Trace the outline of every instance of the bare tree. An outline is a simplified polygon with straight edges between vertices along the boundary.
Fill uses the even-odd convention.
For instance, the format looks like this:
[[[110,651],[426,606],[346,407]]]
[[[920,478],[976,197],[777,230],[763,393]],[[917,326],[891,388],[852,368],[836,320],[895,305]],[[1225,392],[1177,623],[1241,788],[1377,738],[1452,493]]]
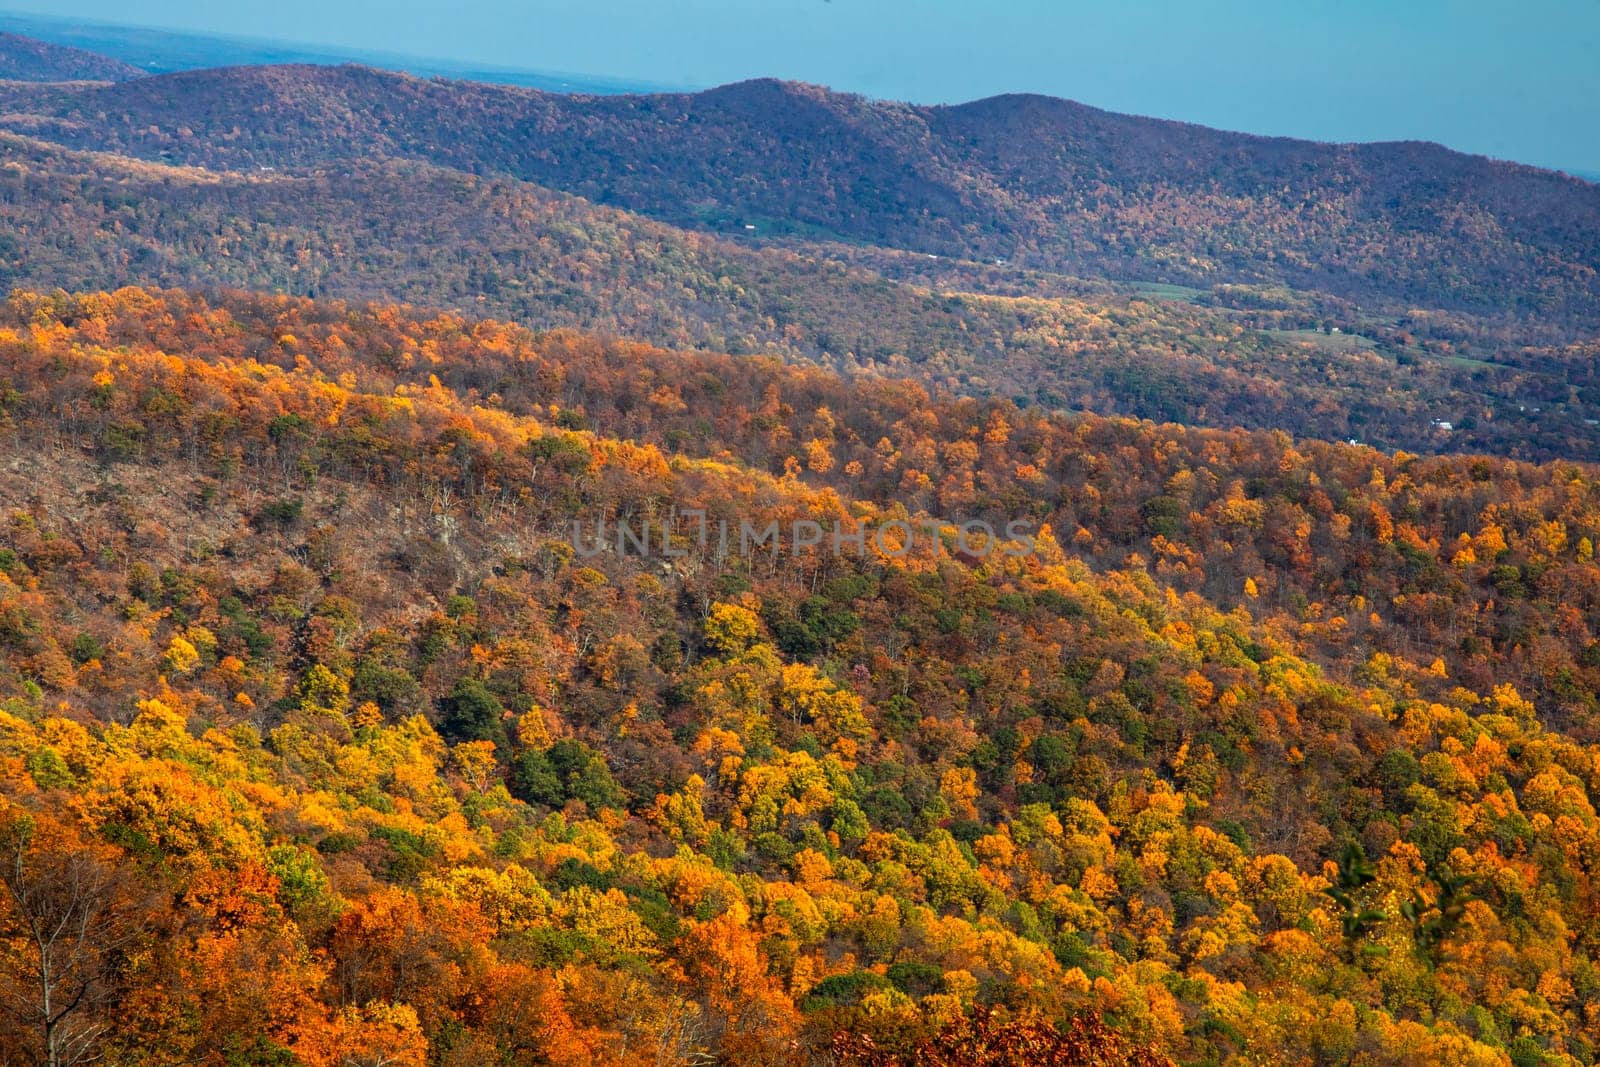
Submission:
[[[85,843],[29,814],[0,815],[0,939],[12,948],[0,954],[0,1005],[26,1036],[35,1061],[48,1067],[69,1067],[98,1059],[100,1042],[109,1027],[107,1010],[117,1002],[122,958],[144,930],[132,902],[130,877],[106,848]]]

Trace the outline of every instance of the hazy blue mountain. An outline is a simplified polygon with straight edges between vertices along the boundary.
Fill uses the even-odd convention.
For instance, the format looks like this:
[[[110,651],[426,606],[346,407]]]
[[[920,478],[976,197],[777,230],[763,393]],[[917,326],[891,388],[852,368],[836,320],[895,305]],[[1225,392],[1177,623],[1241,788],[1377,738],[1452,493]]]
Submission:
[[[552,92],[609,94],[651,91],[675,87],[591,75],[490,66],[386,52],[229,36],[192,33],[17,13],[0,13],[0,30],[58,45],[92,52],[148,73],[156,74],[218,67],[293,64],[333,65],[354,62],[422,77],[439,77],[532,87]]]
[[[0,32],[0,80],[36,82],[87,81],[117,82],[143,76],[145,72],[137,67],[95,52],[8,32]]]

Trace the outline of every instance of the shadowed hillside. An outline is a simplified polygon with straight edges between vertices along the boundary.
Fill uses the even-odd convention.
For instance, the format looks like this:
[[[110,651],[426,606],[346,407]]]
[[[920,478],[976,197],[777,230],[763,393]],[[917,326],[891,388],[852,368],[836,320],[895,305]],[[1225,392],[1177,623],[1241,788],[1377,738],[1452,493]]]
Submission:
[[[1047,406],[1197,424],[1287,429],[1295,434],[1416,450],[1487,451],[1533,459],[1600,453],[1600,428],[1587,421],[1600,398],[1593,344],[1531,345],[1520,330],[1467,317],[1418,312],[1380,318],[1330,298],[1265,288],[1217,287],[1179,299],[991,265],[830,244],[763,245],[691,231],[503,177],[480,177],[417,162],[387,160],[313,172],[219,173],[66,150],[0,134],[10,165],[0,173],[0,284],[76,288],[130,284],[245,287],[308,295],[390,300],[507,316],[534,327],[581,327],[676,347],[774,355],[862,375],[910,375],[953,393],[1012,397]]]
[[[85,50],[50,43],[11,33],[0,32],[0,79],[31,82],[57,82],[80,81],[120,82],[144,76],[145,72],[129,64]]]
[[[1040,97],[999,97],[957,107],[926,107],[880,102],[790,83],[757,80],[695,94],[598,97],[413,78],[365,68],[285,67],[195,71],[103,88],[9,92],[9,126],[70,145],[215,168],[306,167],[373,157],[405,157],[474,172],[499,172],[671,221],[745,233],[819,236],[1100,275],[1187,283],[1268,282],[1323,290],[1368,303],[1469,310],[1593,327],[1600,319],[1600,188],[1566,176],[1410,143],[1345,146],[1262,138],[1116,114]]]

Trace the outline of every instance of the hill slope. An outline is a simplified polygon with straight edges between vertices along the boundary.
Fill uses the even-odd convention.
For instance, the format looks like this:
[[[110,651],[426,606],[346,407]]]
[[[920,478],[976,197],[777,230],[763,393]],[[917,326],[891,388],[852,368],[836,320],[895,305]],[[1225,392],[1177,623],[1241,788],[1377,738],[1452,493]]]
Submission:
[[[0,173],[0,286],[220,285],[412,303],[508,316],[533,327],[582,327],[674,347],[771,354],[863,374],[914,375],[938,389],[1160,420],[1281,429],[1325,439],[1359,438],[1389,448],[1481,450],[1535,459],[1600,451],[1600,428],[1587,421],[1598,397],[1592,345],[1561,348],[1517,344],[1522,331],[1491,330],[1479,321],[1416,313],[1383,321],[1334,302],[1278,291],[1226,289],[1191,294],[1206,306],[1005,268],[827,245],[768,247],[687,231],[507,178],[481,178],[413,161],[362,162],[321,173],[220,174],[69,151],[0,134],[10,165]]]
[[[816,235],[1084,273],[1185,283],[1266,282],[1323,290],[1373,304],[1471,310],[1593,328],[1600,320],[1600,188],[1574,178],[1417,144],[1338,146],[1254,137],[1120,115],[1042,97],[999,97],[959,107],[922,107],[873,101],[792,84],[758,80],[696,94],[586,97],[459,82],[425,81],[364,68],[275,67],[188,72],[100,89],[10,94],[11,125],[75,146],[220,168],[307,167],[358,158],[405,157],[474,172],[499,172],[682,224]]]
[[[0,321],[0,927],[0,1056],[29,1060],[47,1043],[33,1020],[45,991],[82,987],[56,1021],[83,1049],[112,1062],[394,1063],[869,1065],[1048,1061],[1078,1067],[1176,1062],[1586,1063],[1600,1039],[1587,999],[1600,953],[1597,721],[1600,469],[1381,455],[1367,449],[935,400],[909,382],[858,382],[761,359],[683,354],[391,307],[130,290],[115,294],[13,294]],[[805,518],[875,531],[860,551],[718,542],[677,507],[760,528]],[[677,555],[593,549],[593,520],[671,527]],[[988,555],[938,516],[1028,520],[1033,547]],[[41,916],[78,918],[64,968],[39,974]],[[910,552],[876,534],[900,520],[920,531]]]
[[[127,63],[91,52],[47,42],[12,33],[0,32],[0,79],[35,82],[99,81],[106,82],[121,82],[144,76],[145,72]]]

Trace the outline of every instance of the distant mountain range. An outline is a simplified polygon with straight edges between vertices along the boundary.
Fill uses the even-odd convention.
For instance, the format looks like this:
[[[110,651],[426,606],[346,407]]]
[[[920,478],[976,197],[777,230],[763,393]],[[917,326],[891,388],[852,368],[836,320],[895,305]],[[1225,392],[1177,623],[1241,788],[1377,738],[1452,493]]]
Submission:
[[[244,37],[183,32],[30,14],[0,12],[0,30],[109,57],[130,65],[140,74],[156,74],[217,67],[297,63],[326,64],[359,63],[425,77],[445,77],[533,87],[558,92],[617,93],[677,88],[648,82],[591,75],[494,66],[366,49],[308,45]]]
[[[321,168],[380,158],[408,158],[473,173],[504,174],[674,223],[740,233],[819,237],[1079,273],[1195,285],[1237,282],[1289,285],[1400,309],[1424,306],[1593,326],[1600,320],[1600,187],[1557,173],[1456,153],[1429,143],[1333,145],[1220,132],[1196,126],[1108,113],[1064,100],[1010,95],[947,108],[885,103],[792,83],[758,80],[694,94],[576,96],[512,87],[421,79],[369,68],[296,65],[187,72],[99,87],[9,88],[5,93],[6,127],[74,147],[213,169]]]
[[[366,67],[301,64],[190,71],[101,85],[0,83],[0,286],[222,286],[414,304],[508,317],[535,327],[595,330],[677,348],[768,354],[857,373],[910,375],[950,392],[1199,425],[1244,426],[1414,450],[1472,450],[1532,458],[1600,453],[1600,188],[1572,177],[1413,143],[1339,146],[1250,136],[1109,113],[1062,100],[1012,95],[949,108],[886,103],[793,83],[757,80],[696,94],[582,95],[415,77]]]
[[[95,81],[115,82],[143,76],[145,71],[107,56],[77,48],[64,46],[8,32],[0,32],[0,79],[32,82]]]

